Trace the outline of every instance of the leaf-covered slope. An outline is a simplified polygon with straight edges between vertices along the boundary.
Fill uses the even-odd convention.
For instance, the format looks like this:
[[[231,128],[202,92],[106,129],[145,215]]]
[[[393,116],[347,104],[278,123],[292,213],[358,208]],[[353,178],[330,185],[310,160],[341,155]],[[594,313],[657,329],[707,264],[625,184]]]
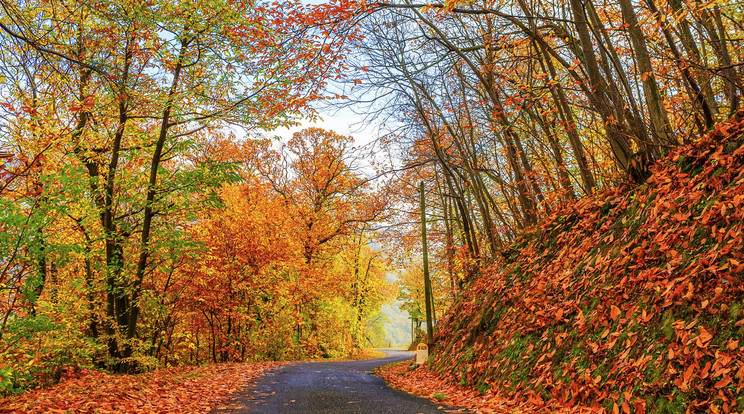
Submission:
[[[433,368],[461,383],[477,386],[480,390],[517,395],[552,405],[603,407],[610,410],[645,412],[684,412],[687,407],[694,411],[727,412],[744,410],[744,343],[739,343],[744,334],[744,251],[741,246],[744,222],[744,112],[692,145],[679,148],[652,168],[652,176],[640,187],[625,187],[597,194],[557,213],[538,228],[521,237],[485,275],[473,282],[449,313],[440,330]]]

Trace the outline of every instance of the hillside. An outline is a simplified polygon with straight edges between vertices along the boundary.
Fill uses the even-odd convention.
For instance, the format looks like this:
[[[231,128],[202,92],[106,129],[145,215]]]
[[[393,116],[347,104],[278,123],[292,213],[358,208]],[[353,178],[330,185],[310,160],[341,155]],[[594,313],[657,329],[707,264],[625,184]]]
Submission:
[[[651,168],[651,177],[641,186],[628,185],[587,198],[554,214],[503,251],[498,262],[472,282],[441,324],[432,369],[456,383],[472,386],[489,395],[509,396],[554,408],[580,406],[630,412],[744,412],[744,345],[739,341],[744,335],[744,251],[742,247],[744,184],[744,115],[741,111],[734,119],[716,125],[716,129],[693,144],[678,148]]]

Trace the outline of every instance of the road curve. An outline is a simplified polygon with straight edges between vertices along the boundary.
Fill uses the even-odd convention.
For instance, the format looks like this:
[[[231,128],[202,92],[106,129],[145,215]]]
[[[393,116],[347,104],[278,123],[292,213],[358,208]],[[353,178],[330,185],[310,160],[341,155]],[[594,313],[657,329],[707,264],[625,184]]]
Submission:
[[[278,414],[282,413],[379,414],[417,414],[466,412],[410,395],[404,392],[388,387],[382,378],[372,375],[372,370],[379,365],[412,359],[415,353],[396,350],[383,350],[387,356],[379,359],[359,361],[317,362],[299,362],[283,366],[268,372],[258,380],[256,385],[234,396],[231,405],[216,412],[229,413],[255,413]]]

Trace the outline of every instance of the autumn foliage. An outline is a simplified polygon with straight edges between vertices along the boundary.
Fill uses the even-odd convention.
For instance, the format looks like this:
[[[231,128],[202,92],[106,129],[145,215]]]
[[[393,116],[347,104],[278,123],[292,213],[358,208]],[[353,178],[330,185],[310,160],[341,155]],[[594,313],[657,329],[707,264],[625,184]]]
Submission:
[[[742,244],[744,185],[744,114],[739,114],[694,144],[677,149],[651,168],[652,176],[641,186],[628,185],[596,194],[558,212],[502,250],[499,260],[468,286],[442,323],[431,368],[456,383],[473,386],[487,395],[510,397],[548,408],[585,407],[612,412],[743,412],[744,344],[740,344],[744,328],[744,310],[742,306],[744,259]]]
[[[314,227],[297,220],[306,206],[291,204],[292,196],[314,197],[313,192],[281,193],[278,176],[288,176],[301,190],[311,177],[297,174],[297,161],[270,149],[272,143],[255,138],[263,132],[315,117],[311,103],[325,98],[325,83],[340,76],[346,42],[357,35],[354,29],[321,28],[326,20],[347,12],[351,5],[307,6],[300,2],[228,1],[51,1],[3,2],[0,13],[0,116],[2,120],[0,143],[0,396],[59,381],[65,367],[95,367],[123,373],[145,372],[163,366],[343,353],[363,347],[369,314],[388,296],[384,279],[385,259],[372,251],[364,224],[378,214],[382,205],[351,164],[350,138],[322,131],[323,145],[310,146],[302,157],[312,169],[334,161],[340,175],[325,176],[334,186],[323,203],[313,205]],[[301,135],[292,145],[303,146],[308,139]],[[340,255],[349,244],[357,255]]]
[[[0,0],[0,396],[56,383],[70,367],[129,373],[193,364],[343,356],[359,352],[380,329],[379,308],[396,294],[385,274],[398,269],[402,307],[409,313],[413,330],[422,325],[421,227],[428,229],[435,321],[439,315],[439,349],[430,367],[482,393],[548,409],[580,407],[613,411],[743,411],[742,310],[742,206],[744,171],[741,105],[744,99],[742,6],[735,1],[653,0],[518,2],[446,0],[442,2],[215,0]],[[280,144],[263,133],[316,118],[318,101],[351,106],[379,127],[380,137],[362,152],[350,137],[313,127]],[[419,208],[418,183],[426,188]]]
[[[246,176],[241,183],[224,187],[219,194],[223,206],[205,212],[190,228],[191,237],[201,247],[193,251],[194,257],[178,279],[183,288],[177,299],[180,303],[177,313],[186,323],[172,322],[173,333],[166,334],[165,340],[176,354],[193,362],[208,360],[215,362],[251,359],[280,359],[346,355],[368,345],[365,338],[368,318],[392,293],[392,288],[384,278],[386,260],[383,254],[372,250],[364,226],[383,209],[378,195],[362,184],[362,178],[353,172],[350,138],[319,129],[309,129],[296,134],[288,145],[302,151],[286,154],[262,144],[252,150],[261,156],[245,163]],[[199,356],[199,337],[207,344]]]

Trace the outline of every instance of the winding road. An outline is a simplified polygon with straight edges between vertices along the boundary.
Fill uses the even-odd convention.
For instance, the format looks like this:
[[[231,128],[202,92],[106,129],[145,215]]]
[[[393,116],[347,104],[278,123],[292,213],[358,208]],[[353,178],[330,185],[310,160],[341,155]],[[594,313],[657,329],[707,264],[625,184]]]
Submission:
[[[459,413],[467,411],[453,408],[411,395],[388,387],[382,378],[372,375],[373,369],[380,365],[412,359],[415,353],[396,350],[383,350],[387,356],[379,359],[359,361],[317,362],[300,362],[289,364],[268,372],[252,387],[233,396],[231,405],[217,412],[238,414],[242,413],[308,413],[356,414],[365,413],[376,414]]]

